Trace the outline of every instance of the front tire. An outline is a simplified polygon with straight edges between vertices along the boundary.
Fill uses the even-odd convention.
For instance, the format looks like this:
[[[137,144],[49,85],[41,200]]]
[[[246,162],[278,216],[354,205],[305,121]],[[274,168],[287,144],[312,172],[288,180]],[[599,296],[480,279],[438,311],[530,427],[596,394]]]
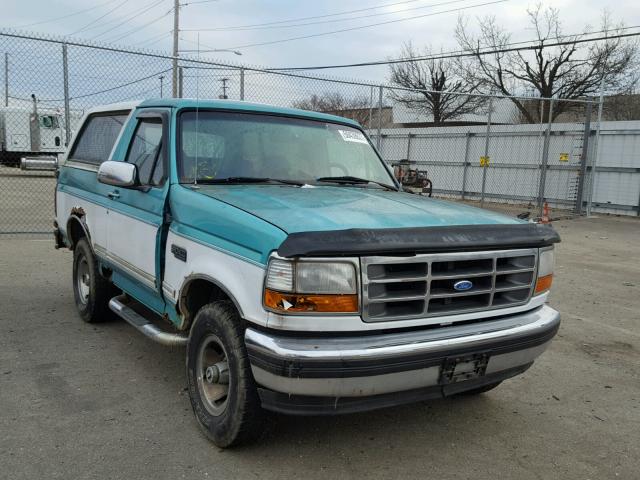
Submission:
[[[73,273],[73,288],[75,301],[78,312],[83,320],[88,323],[94,323],[104,321],[110,317],[110,311],[108,307],[108,302],[115,294],[115,290],[110,281],[103,277],[99,271],[98,264],[86,237],[82,237],[76,244],[74,250]]]
[[[230,447],[253,440],[262,432],[263,414],[244,342],[244,330],[241,324],[242,320],[232,303],[227,301],[216,301],[201,308],[196,315],[187,346],[186,362],[189,396],[196,419],[200,427],[208,438],[219,447]]]

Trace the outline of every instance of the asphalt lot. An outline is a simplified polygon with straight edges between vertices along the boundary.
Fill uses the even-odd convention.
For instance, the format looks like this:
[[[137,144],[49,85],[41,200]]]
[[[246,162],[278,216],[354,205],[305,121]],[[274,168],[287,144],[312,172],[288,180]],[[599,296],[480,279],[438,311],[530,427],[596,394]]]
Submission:
[[[610,479],[636,479],[640,477],[640,223],[633,218],[602,217],[554,223],[564,239],[557,249],[556,279],[551,303],[562,312],[564,324],[549,350],[527,373],[480,397],[441,400],[374,412],[331,418],[303,418],[274,416],[260,443],[225,452],[210,444],[198,430],[185,391],[183,351],[154,345],[120,320],[94,326],[82,323],[75,312],[71,287],[71,252],[55,251],[51,240],[0,239],[0,479],[138,478],[289,478],[322,479],[345,478]]]

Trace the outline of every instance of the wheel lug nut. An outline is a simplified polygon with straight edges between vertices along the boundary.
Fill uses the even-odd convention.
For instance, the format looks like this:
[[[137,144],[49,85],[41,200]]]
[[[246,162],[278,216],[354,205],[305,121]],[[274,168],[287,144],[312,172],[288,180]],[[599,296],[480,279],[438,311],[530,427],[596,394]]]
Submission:
[[[205,379],[208,383],[213,384],[228,384],[229,380],[228,366],[227,362],[219,362],[206,368],[205,373]]]
[[[219,373],[220,373],[218,369],[215,365],[208,367],[205,372],[205,378],[208,383],[217,383],[219,378]]]

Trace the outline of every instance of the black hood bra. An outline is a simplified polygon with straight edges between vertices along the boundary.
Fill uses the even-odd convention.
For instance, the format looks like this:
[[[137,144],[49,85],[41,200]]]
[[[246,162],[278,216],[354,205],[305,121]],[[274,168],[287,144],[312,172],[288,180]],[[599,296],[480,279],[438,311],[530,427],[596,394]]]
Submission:
[[[353,229],[326,231],[300,232],[289,234],[276,252],[282,257],[315,256],[340,256],[435,253],[441,252],[538,247],[548,246],[561,241],[559,235],[550,225],[543,224],[527,223],[518,224],[465,225],[459,226],[376,229]]]

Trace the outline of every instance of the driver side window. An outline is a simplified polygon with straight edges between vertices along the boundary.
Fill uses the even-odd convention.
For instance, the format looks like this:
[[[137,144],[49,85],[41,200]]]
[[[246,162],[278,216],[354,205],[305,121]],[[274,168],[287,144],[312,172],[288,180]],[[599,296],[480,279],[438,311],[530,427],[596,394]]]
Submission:
[[[163,127],[161,119],[141,119],[138,123],[131,142],[127,156],[125,161],[136,165],[138,173],[138,178],[141,185],[146,185],[159,186],[163,184],[165,177],[164,164],[162,152],[162,133]]]

